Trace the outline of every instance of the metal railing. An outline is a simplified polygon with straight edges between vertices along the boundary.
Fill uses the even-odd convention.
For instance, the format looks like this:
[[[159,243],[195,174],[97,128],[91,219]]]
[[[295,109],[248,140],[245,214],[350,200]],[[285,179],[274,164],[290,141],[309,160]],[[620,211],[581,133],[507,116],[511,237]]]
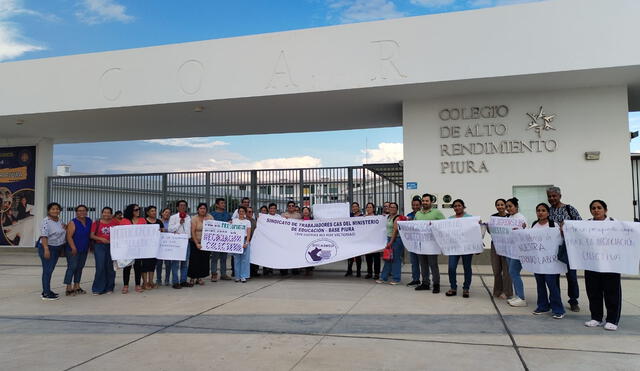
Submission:
[[[261,206],[276,203],[280,211],[285,210],[287,201],[293,201],[302,206],[310,206],[321,203],[351,202],[356,201],[363,207],[366,202],[374,202],[380,211],[384,201],[394,201],[402,205],[403,193],[401,164],[378,164],[370,166],[258,170],[211,171],[168,173],[65,176],[48,177],[48,201],[63,204],[62,220],[69,220],[74,217],[74,207],[82,203],[89,208],[89,217],[98,217],[101,209],[107,205],[116,210],[123,210],[128,204],[135,203],[144,207],[151,205],[161,208],[168,207],[174,210],[177,200],[187,200],[192,213],[199,202],[206,202],[212,210],[215,198],[225,198],[229,212],[236,209],[243,197],[249,197],[256,213]]]

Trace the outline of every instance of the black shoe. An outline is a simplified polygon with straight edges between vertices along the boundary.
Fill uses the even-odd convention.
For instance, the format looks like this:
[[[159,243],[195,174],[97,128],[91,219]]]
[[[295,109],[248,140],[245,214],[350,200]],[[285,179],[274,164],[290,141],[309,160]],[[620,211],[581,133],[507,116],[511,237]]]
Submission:
[[[432,293],[435,294],[439,294],[440,292],[440,285],[438,285],[434,284],[433,290]]]
[[[347,271],[344,276],[346,277],[353,276],[353,272],[351,271]]]
[[[177,283],[175,284],[174,284],[171,286],[175,289],[181,289],[182,287],[182,285]]]
[[[415,288],[416,291],[422,291],[429,290],[431,289],[429,284],[421,284],[416,287]]]
[[[356,274],[356,277],[361,277],[361,272],[358,271]]]
[[[363,278],[368,279],[370,279],[374,276],[372,274],[368,274]]]
[[[577,303],[575,304],[570,304],[570,310],[573,312],[579,312],[580,310],[580,308],[578,304]]]
[[[407,286],[417,286],[421,284],[421,282],[416,280],[414,281],[412,281],[407,284]]]
[[[189,284],[185,281],[186,282],[181,282],[180,285],[182,287],[189,287]]]
[[[379,274],[375,274],[373,277],[373,279],[378,280],[379,278]]]

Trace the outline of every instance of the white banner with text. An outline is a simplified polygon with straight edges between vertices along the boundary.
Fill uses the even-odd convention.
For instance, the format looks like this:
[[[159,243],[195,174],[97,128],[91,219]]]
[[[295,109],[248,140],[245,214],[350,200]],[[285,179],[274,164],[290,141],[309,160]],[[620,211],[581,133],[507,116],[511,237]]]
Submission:
[[[160,241],[160,233],[158,224],[144,224],[140,225],[128,225],[111,227],[110,232],[110,243],[111,255],[113,260],[121,260],[151,258],[155,258],[158,252]]]
[[[640,257],[640,224],[635,222],[615,221],[572,221],[566,220],[563,227],[569,262],[572,269],[582,269],[599,272],[607,272],[637,275],[639,271]]]
[[[482,233],[479,217],[465,217],[463,218],[456,218],[431,221],[431,226],[434,239],[441,250],[443,255],[464,255],[480,253],[484,250],[482,237]]]
[[[244,225],[235,225],[231,223],[212,220],[205,220],[204,223],[201,242],[202,250],[206,251],[223,252],[237,254],[242,254],[244,242],[246,235],[246,229]]]
[[[441,250],[434,238],[431,227],[431,221],[420,220],[418,221],[397,221],[398,229],[403,243],[407,250],[416,254],[423,255],[437,255],[441,254]]]
[[[496,250],[497,255],[515,259],[519,259],[519,254],[515,249],[515,245],[512,234],[514,230],[522,229],[522,220],[516,218],[498,217],[492,216],[488,224],[488,230],[491,235],[492,241]]]
[[[568,271],[566,264],[558,260],[558,249],[563,241],[559,228],[533,228],[513,231],[512,235],[514,243],[518,252],[518,258],[522,264],[522,268],[528,272],[542,274],[562,274]]]
[[[382,250],[387,243],[386,232],[386,218],[382,216],[377,216],[333,219],[329,220],[299,220],[285,219],[279,216],[262,215],[258,220],[256,229],[251,242],[251,263],[266,267],[278,269],[290,269],[327,264],[362,255]]]

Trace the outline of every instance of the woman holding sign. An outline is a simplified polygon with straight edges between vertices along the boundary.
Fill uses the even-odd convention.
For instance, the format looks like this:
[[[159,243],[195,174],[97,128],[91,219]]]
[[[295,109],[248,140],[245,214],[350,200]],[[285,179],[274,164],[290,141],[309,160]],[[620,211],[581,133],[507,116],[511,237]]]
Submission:
[[[145,281],[144,288],[148,290],[159,287],[161,285],[157,284],[153,284],[154,272],[156,270],[157,260],[156,258],[146,258],[142,260],[142,273],[143,283]],[[157,218],[157,207],[152,205],[145,208],[145,218],[148,224],[156,224],[159,226],[159,230],[162,232],[164,228],[164,224],[161,220]]]
[[[250,252],[251,230],[252,225],[250,220],[246,219],[247,209],[244,205],[238,208],[238,218],[232,220],[232,224],[237,225],[243,225],[245,228],[245,238],[243,246],[243,252],[240,254],[235,254],[234,262],[235,268],[235,282],[239,282],[246,283],[246,281],[250,276]]]
[[[560,274],[544,274],[534,273],[537,287],[537,306],[533,313],[534,315],[538,315],[552,311],[554,319],[562,319],[566,313],[562,303],[559,284]],[[549,219],[550,208],[546,203],[541,203],[536,206],[537,221],[533,222],[531,228],[556,228],[555,223]]]
[[[367,266],[367,274],[364,279],[370,279],[372,278],[376,280],[379,279],[379,276],[381,268],[381,263],[380,252],[368,253],[365,257]],[[370,202],[368,202],[365,207],[365,216],[376,216],[375,212],[376,208],[374,204]]]
[[[621,277],[621,273],[608,273],[585,270],[585,281],[591,316],[591,320],[585,322],[585,326],[590,327],[604,326],[604,330],[616,331],[620,320],[622,300]],[[607,204],[601,200],[595,200],[590,203],[589,208],[594,221],[614,220],[607,217]],[[606,322],[603,322],[603,300],[607,310]]]
[[[127,225],[148,224],[145,218],[141,217],[141,210],[138,204],[129,204],[126,208],[123,214],[123,218],[120,222],[120,225]],[[142,259],[135,259],[133,263],[135,285],[135,292],[143,292],[143,287],[141,286],[142,268]],[[129,285],[130,275],[132,264],[123,269],[123,283],[122,294],[127,294]]]
[[[528,305],[525,299],[524,286],[520,273],[523,268],[519,259],[508,258],[509,272],[512,279],[515,295],[514,297],[508,300],[508,304],[515,307],[524,307]],[[526,218],[519,211],[519,206],[518,199],[514,197],[506,201],[507,212],[509,213],[509,218],[515,218],[522,221],[522,228],[526,228]]]
[[[385,249],[391,249],[391,255],[390,259],[385,261],[380,278],[376,283],[389,283],[392,285],[396,285],[400,283],[401,279],[402,256],[404,249],[398,230],[397,220],[405,220],[407,218],[398,214],[398,204],[394,202],[390,202],[388,207],[387,226],[387,232],[388,242]],[[389,276],[391,276],[391,281],[389,281]]]
[[[113,209],[110,207],[104,207],[101,212],[101,218],[93,223],[92,230],[89,237],[94,241],[95,274],[92,289],[93,295],[109,294],[113,292],[115,284],[115,272],[110,250],[110,228],[120,224],[113,216]]]
[[[192,218],[191,229],[191,237],[189,247],[191,250],[189,257],[188,276],[191,278],[190,281],[191,286],[195,283],[199,285],[204,285],[204,281],[203,278],[209,276],[209,270],[210,252],[202,250],[201,240],[205,220],[211,220],[215,219],[208,213],[208,205],[205,203],[200,203],[197,208],[197,214]]]
[[[508,263],[506,257],[498,255],[494,244],[492,240],[491,245],[491,263],[494,277],[493,296],[505,300],[513,296],[513,289],[511,277],[509,275]],[[501,198],[496,200],[494,204],[497,212],[491,216],[493,217],[500,217],[507,218],[508,214],[506,210],[506,200]]]
[[[464,271],[463,294],[463,298],[469,298],[469,291],[472,278],[472,260],[473,254],[468,254],[464,255],[451,255],[448,259],[448,272],[451,289],[444,294],[447,296],[453,296],[457,295],[457,268],[460,258],[462,258]],[[466,207],[463,200],[457,198],[452,204],[455,214],[450,218],[457,218],[470,217],[471,215],[465,212]]]

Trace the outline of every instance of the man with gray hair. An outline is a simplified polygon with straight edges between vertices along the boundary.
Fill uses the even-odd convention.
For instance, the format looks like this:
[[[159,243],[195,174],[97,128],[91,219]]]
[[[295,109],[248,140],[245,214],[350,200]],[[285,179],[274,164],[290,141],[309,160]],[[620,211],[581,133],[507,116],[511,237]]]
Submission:
[[[549,218],[559,225],[562,225],[565,220],[582,220],[582,219],[578,211],[572,206],[561,202],[561,188],[553,186],[547,189],[547,197],[550,205]],[[580,308],[578,304],[579,289],[576,270],[572,269],[568,266],[569,269],[566,275],[568,286],[569,303],[571,311],[575,312],[579,312]]]

